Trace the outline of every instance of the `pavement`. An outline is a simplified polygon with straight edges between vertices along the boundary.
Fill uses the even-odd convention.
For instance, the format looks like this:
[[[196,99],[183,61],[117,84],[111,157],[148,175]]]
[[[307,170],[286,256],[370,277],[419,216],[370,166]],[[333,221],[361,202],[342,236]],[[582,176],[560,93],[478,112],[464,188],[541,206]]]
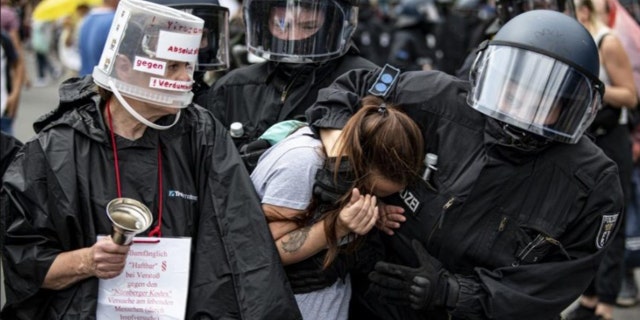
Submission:
[[[59,98],[57,89],[59,84],[69,76],[68,72],[60,78],[49,81],[48,85],[41,87],[24,88],[22,93],[20,106],[17,117],[14,122],[14,135],[21,141],[25,142],[30,139],[35,135],[32,125],[35,120],[39,117],[54,109],[57,105]],[[614,320],[640,320],[640,303],[635,306],[630,308],[616,308],[614,311]],[[35,62],[32,56],[28,54],[27,59],[27,70],[30,75],[31,79],[35,79]],[[640,269],[636,269],[636,279],[640,287]],[[0,305],[4,304],[4,291],[2,293]],[[567,309],[568,310],[574,307],[575,303]]]

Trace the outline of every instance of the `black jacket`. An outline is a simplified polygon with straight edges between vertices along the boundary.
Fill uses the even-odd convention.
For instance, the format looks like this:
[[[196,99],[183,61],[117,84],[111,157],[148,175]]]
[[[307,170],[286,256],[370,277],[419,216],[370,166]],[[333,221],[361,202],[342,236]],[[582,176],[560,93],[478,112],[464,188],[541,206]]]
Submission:
[[[304,115],[306,110],[315,102],[318,90],[331,84],[337,77],[350,70],[362,68],[373,69],[378,67],[371,62],[358,56],[358,50],[353,46],[345,55],[319,65],[314,64],[300,65],[298,69],[292,70],[284,64],[269,61],[233,70],[215,82],[209,93],[208,101],[206,106],[223,125],[228,128],[233,121],[243,123],[244,137],[233,139],[238,148],[257,139],[264,131],[277,122],[294,119],[305,121]]]
[[[623,205],[622,194],[615,164],[586,136],[574,144],[550,144],[533,152],[523,152],[505,144],[494,120],[470,108],[466,103],[468,83],[440,72],[408,72],[401,75],[389,98],[391,102],[402,107],[422,127],[427,151],[438,154],[438,167],[431,185],[422,182],[403,191],[395,200],[405,208],[406,221],[394,236],[386,238],[388,260],[412,266],[416,263],[411,247],[411,238],[419,239],[433,256],[441,261],[447,270],[456,274],[461,288],[457,305],[449,312],[453,319],[552,319],[573,302],[586,288],[597,269],[608,240],[617,229],[617,222]],[[358,106],[359,97],[364,96],[377,76],[377,72],[353,71],[338,79],[331,87],[320,91],[318,101],[307,113],[313,128],[341,128]],[[382,319],[439,319],[448,317],[444,309],[429,312],[385,306],[369,297],[370,306]]]
[[[203,108],[191,106],[182,111],[182,119],[169,130],[159,131],[148,128],[140,139],[131,141],[116,136],[121,175],[123,196],[139,200],[149,207],[157,222],[158,198],[157,183],[158,147],[162,148],[162,161],[164,198],[162,224],[162,237],[192,237],[191,266],[187,319],[297,319],[301,318],[250,179],[226,130]],[[117,197],[113,154],[109,134],[101,115],[100,98],[94,90],[91,77],[66,80],[60,91],[61,100],[57,109],[39,119],[35,124],[37,136],[25,144],[4,177],[2,200],[10,207],[3,217],[6,224],[6,241],[3,252],[3,263],[7,288],[7,302],[2,313],[2,319],[95,319],[98,278],[88,278],[64,290],[55,291],[39,289],[47,272],[58,253],[94,245],[97,235],[110,233],[111,225],[104,211],[107,202]],[[173,117],[164,117],[160,122],[170,123]]]

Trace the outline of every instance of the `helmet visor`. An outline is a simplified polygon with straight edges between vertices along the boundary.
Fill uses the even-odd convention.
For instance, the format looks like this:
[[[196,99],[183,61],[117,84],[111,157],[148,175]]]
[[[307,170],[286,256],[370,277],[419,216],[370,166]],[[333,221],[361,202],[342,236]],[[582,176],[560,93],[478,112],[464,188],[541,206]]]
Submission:
[[[600,104],[600,95],[589,78],[572,67],[545,55],[509,46],[490,45],[478,58],[471,72],[472,91],[468,97],[469,106],[487,115],[532,133],[554,140],[567,143],[576,143],[592,121]]]
[[[229,68],[229,51],[228,46],[229,32],[228,28],[229,22],[229,12],[227,8],[213,5],[180,3],[171,5],[171,7],[194,15],[204,20],[204,27],[202,31],[202,37],[198,54],[198,62],[195,71],[222,70]]]
[[[250,0],[244,10],[244,16],[247,27],[247,41],[249,52],[268,60],[298,63],[325,61],[341,55],[348,49],[349,40],[357,25],[357,7],[330,0],[316,1]]]

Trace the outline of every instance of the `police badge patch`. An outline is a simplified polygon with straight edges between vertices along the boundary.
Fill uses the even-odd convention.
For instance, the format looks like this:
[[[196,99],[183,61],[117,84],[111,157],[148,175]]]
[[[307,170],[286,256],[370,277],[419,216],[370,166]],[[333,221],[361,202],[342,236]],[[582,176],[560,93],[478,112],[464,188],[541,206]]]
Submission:
[[[599,249],[603,248],[611,236],[614,230],[616,223],[618,219],[619,213],[615,213],[617,214],[603,215],[602,218],[601,224],[596,237],[596,247]]]

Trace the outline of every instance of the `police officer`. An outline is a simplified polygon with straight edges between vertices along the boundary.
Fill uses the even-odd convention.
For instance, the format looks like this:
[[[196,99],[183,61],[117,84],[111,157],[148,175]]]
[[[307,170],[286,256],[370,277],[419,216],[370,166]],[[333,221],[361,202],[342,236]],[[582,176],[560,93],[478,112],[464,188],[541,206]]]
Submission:
[[[283,1],[251,0],[243,2],[247,44],[249,52],[268,61],[233,70],[215,82],[209,94],[206,106],[225,126],[230,127],[236,145],[244,155],[249,168],[254,166],[260,153],[270,145],[265,139],[253,144],[271,125],[284,120],[305,120],[304,113],[316,99],[318,90],[327,86],[340,75],[349,70],[361,68],[369,69],[376,68],[375,64],[358,56],[359,52],[352,43],[351,38],[357,26],[358,0],[317,0]],[[252,154],[254,148],[259,151]]]
[[[388,57],[388,62],[404,71],[415,70],[429,70],[433,68],[436,59],[435,40],[436,26],[443,22],[434,0],[424,1],[409,0],[401,3],[395,8],[398,14],[394,27],[390,53]]]
[[[205,74],[209,71],[223,71],[229,69],[229,47],[228,43],[229,35],[229,11],[227,8],[220,6],[218,0],[196,0],[190,1],[168,0],[150,0],[152,2],[168,6],[194,15],[204,20],[205,23],[201,42],[201,46],[198,53],[198,60],[193,77],[194,83],[192,89],[194,95],[193,102],[201,106],[206,105],[206,96],[210,86],[205,80]]]
[[[455,74],[466,80],[469,76],[469,71],[477,54],[476,48],[482,41],[491,39],[505,23],[514,17],[524,12],[537,9],[544,9],[553,10],[564,13],[575,18],[576,14],[573,0],[495,0],[495,16],[490,23],[484,25],[481,29],[474,32],[470,37],[468,47],[474,49],[465,59],[462,65],[457,69]]]
[[[386,252],[385,262],[376,262],[374,270],[367,275],[371,283],[369,290],[355,288],[354,299],[372,312],[367,317],[374,319],[554,319],[579,296],[594,275],[611,237],[617,231],[623,199],[616,166],[584,133],[602,100],[603,85],[598,79],[599,62],[597,48],[589,33],[573,18],[551,10],[535,10],[521,14],[509,21],[481,51],[472,71],[470,83],[437,71],[405,72],[392,86],[389,100],[405,107],[406,112],[422,127],[427,152],[439,156],[426,182],[407,188],[396,197],[384,201],[404,206],[406,220],[393,236],[383,236]],[[340,77],[332,86],[320,92],[318,101],[308,112],[310,122],[316,129],[341,127],[349,114],[358,108],[357,101],[379,77],[379,72],[357,70]],[[331,131],[321,130],[328,143]]]

